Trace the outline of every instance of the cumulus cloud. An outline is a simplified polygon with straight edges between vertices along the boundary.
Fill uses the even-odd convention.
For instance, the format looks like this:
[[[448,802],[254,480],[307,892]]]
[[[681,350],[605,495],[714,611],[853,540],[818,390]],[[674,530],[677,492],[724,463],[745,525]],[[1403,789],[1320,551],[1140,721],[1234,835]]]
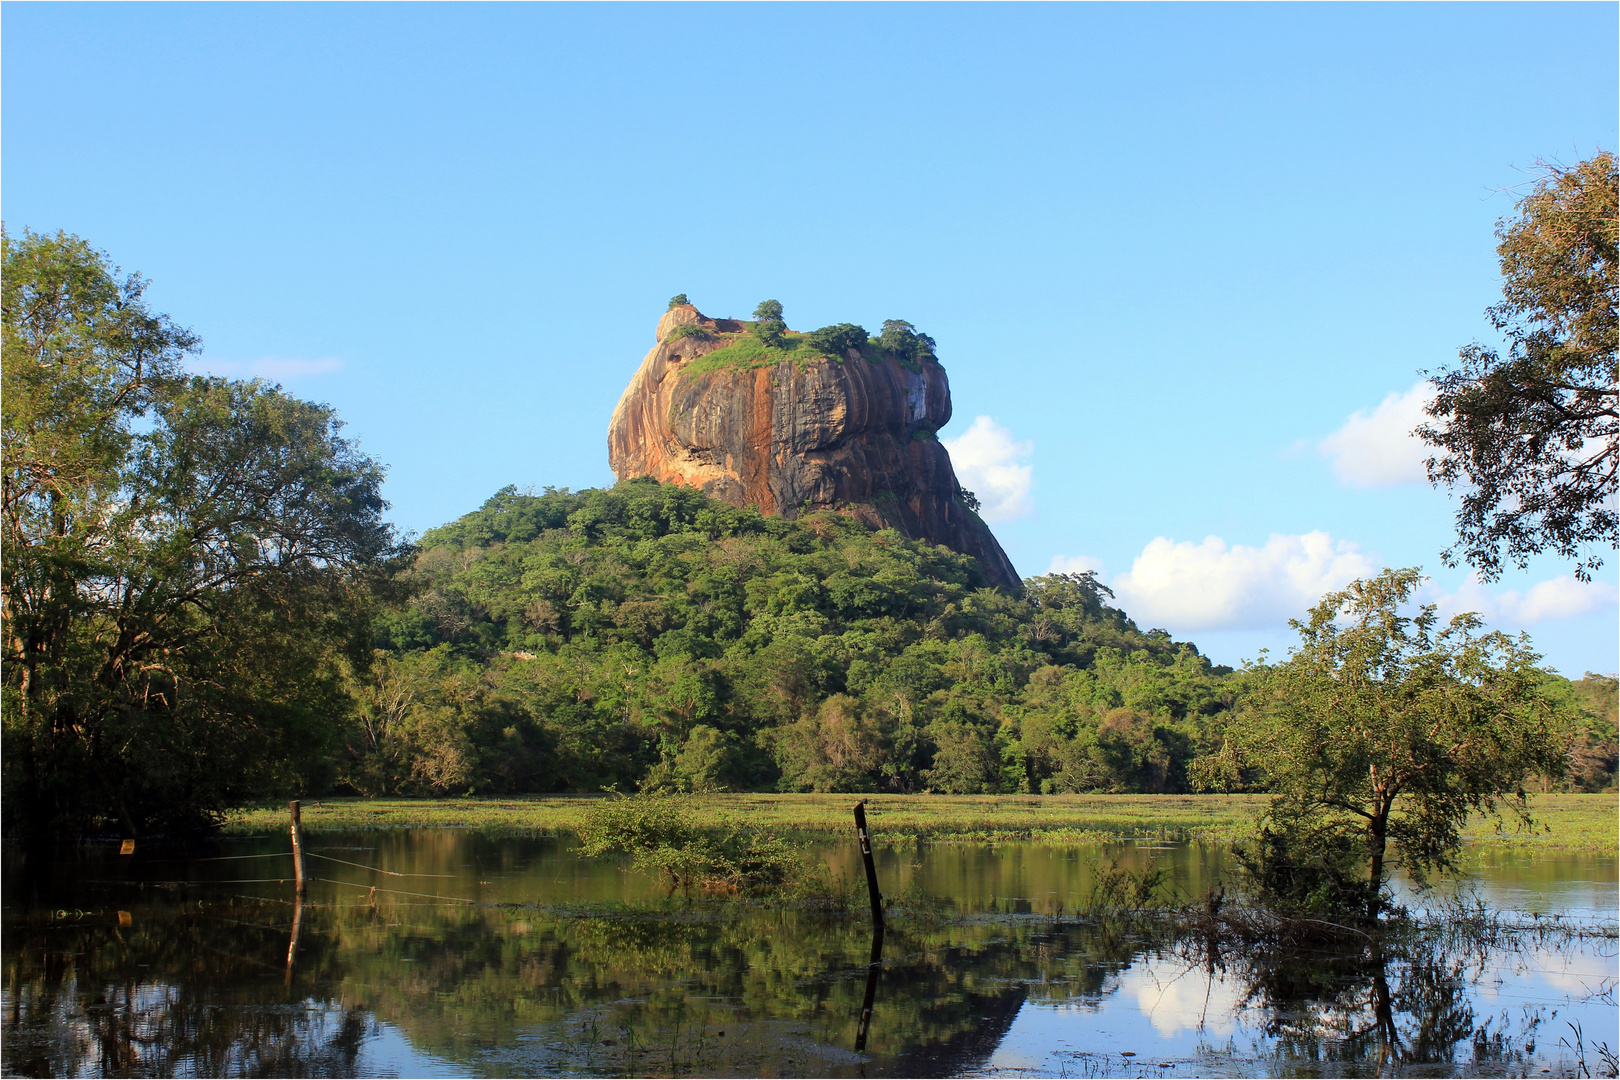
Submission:
[[[1231,545],[1213,534],[1199,543],[1158,537],[1146,544],[1128,571],[1101,579],[1114,591],[1117,603],[1142,627],[1162,626],[1177,634],[1198,631],[1281,629],[1290,618],[1300,618],[1326,594],[1343,588],[1353,580],[1377,574],[1384,562],[1362,551],[1356,543],[1315,530],[1300,535],[1272,534],[1263,546]],[[1473,574],[1456,591],[1447,591],[1431,579],[1418,591],[1417,602],[1434,604],[1443,620],[1463,612],[1476,612],[1492,628],[1515,630],[1539,623],[1620,610],[1620,588],[1610,582],[1583,583],[1566,574],[1519,589],[1490,592]],[[1100,573],[1104,562],[1087,555],[1055,555],[1047,573]]]
[[[1020,463],[1033,454],[1033,442],[1016,440],[1009,430],[995,423],[990,416],[977,416],[967,431],[954,438],[940,440],[949,452],[959,483],[978,497],[981,504],[980,514],[987,521],[999,521],[1029,515],[1034,509],[1031,495],[1033,466]]]
[[[213,374],[233,378],[260,378],[273,381],[299,378],[324,374],[339,370],[344,366],[343,360],[333,357],[310,359],[269,356],[250,361],[210,360],[198,362],[193,366]]]
[[[1299,535],[1272,534],[1264,546],[1228,545],[1219,536],[1208,536],[1199,544],[1159,537],[1149,542],[1127,571],[1109,582],[1123,608],[1141,625],[1164,626],[1179,632],[1208,629],[1247,629],[1277,625],[1301,615],[1325,593],[1341,588],[1353,580],[1376,572],[1378,564],[1350,541],[1333,539],[1327,532],[1315,531]]]
[[[1436,604],[1439,614],[1446,618],[1464,612],[1476,612],[1492,626],[1518,628],[1550,620],[1572,618],[1620,605],[1620,592],[1614,584],[1606,582],[1583,583],[1571,576],[1560,576],[1539,582],[1524,591],[1510,590],[1494,594],[1487,592],[1476,576],[1471,576],[1456,592],[1448,593],[1431,585],[1425,592],[1424,600]]]
[[[1425,409],[1432,397],[1432,385],[1425,379],[1403,393],[1391,393],[1373,411],[1359,410],[1351,415],[1343,426],[1317,444],[1318,452],[1332,459],[1333,471],[1340,481],[1354,487],[1382,487],[1427,481],[1424,460],[1429,456],[1428,447],[1411,432],[1428,419]]]

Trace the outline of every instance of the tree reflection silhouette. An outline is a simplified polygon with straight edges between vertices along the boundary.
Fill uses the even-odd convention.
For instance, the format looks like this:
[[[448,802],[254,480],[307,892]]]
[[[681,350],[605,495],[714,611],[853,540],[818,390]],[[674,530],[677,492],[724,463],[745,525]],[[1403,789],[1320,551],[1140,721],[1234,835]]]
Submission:
[[[198,881],[173,890],[85,884],[76,867],[69,880],[50,890],[13,876],[0,943],[5,973],[4,1070],[28,1075],[345,1075],[373,1065],[382,1025],[404,1037],[399,1046],[480,1072],[721,1075],[858,1072],[871,1076],[943,1075],[984,1069],[1026,1005],[1131,1009],[1129,1001],[1107,1002],[1135,967],[1182,963],[1224,981],[1261,1056],[1281,1072],[1407,1070],[1467,1059],[1516,1067],[1529,1061],[1525,1030],[1502,1031],[1476,1015],[1478,980],[1501,957],[1460,935],[1393,935],[1378,952],[1363,943],[1316,953],[1221,948],[1221,938],[1161,913],[1020,914],[1006,899],[992,912],[951,903],[896,905],[883,933],[874,935],[863,911],[846,915],[724,904],[442,904],[314,883],[301,909],[284,887],[281,897],[246,898]],[[442,874],[470,861],[463,841],[431,834],[419,869]],[[120,926],[119,909],[134,910],[130,926]]]

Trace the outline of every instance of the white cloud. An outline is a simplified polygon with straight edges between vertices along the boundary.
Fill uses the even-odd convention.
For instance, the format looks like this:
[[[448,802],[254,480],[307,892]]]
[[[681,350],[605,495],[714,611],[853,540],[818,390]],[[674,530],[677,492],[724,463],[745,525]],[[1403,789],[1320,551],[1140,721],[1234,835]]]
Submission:
[[[1429,455],[1429,448],[1411,432],[1428,418],[1425,409],[1432,396],[1432,385],[1424,379],[1404,393],[1391,393],[1369,414],[1364,409],[1353,413],[1341,428],[1317,443],[1318,452],[1333,459],[1332,468],[1340,481],[1354,487],[1381,487],[1427,481],[1424,462]]]
[[[1350,541],[1335,540],[1325,532],[1315,531],[1300,535],[1273,534],[1263,547],[1229,546],[1218,536],[1208,536],[1201,544],[1158,537],[1148,543],[1127,572],[1110,582],[1120,604],[1142,626],[1164,626],[1178,632],[1206,629],[1242,629],[1278,625],[1303,614],[1326,593],[1377,571],[1378,564]]]
[[[1136,963],[1119,977],[1121,998],[1134,997],[1137,1009],[1162,1037],[1172,1038],[1188,1030],[1217,1036],[1232,1034],[1244,1009],[1245,999],[1234,979],[1215,979],[1211,974],[1179,964],[1149,961]]]
[[[1425,600],[1436,604],[1440,615],[1447,617],[1464,612],[1476,612],[1492,626],[1515,628],[1551,620],[1573,618],[1606,608],[1612,609],[1620,605],[1620,592],[1614,584],[1606,582],[1583,583],[1571,576],[1560,576],[1539,582],[1523,592],[1511,590],[1493,594],[1487,592],[1476,576],[1472,575],[1455,593],[1449,593],[1432,586],[1425,590]]]
[[[1034,509],[1031,493],[1033,466],[1018,463],[1033,453],[1033,442],[1016,440],[1010,431],[996,424],[990,416],[977,416],[967,431],[954,438],[941,440],[949,453],[959,481],[963,487],[973,492],[981,502],[980,514],[987,521],[997,521],[1029,515]]]
[[[1199,543],[1158,537],[1146,544],[1127,571],[1102,580],[1114,591],[1117,603],[1142,627],[1161,626],[1178,635],[1194,631],[1234,631],[1281,630],[1289,618],[1301,618],[1328,593],[1342,589],[1354,579],[1374,576],[1385,563],[1350,540],[1337,540],[1322,530],[1296,535],[1272,534],[1263,546],[1231,545],[1213,534]],[[1583,583],[1565,574],[1518,589],[1489,592],[1474,574],[1455,591],[1447,591],[1431,579],[1425,582],[1414,601],[1434,604],[1443,620],[1463,612],[1477,612],[1489,627],[1513,631],[1539,623],[1620,611],[1620,587],[1611,582]],[[1088,555],[1056,555],[1051,560],[1047,573],[1102,572],[1102,560]]]
[[[197,361],[193,365],[196,369],[218,375],[233,378],[260,378],[274,381],[313,376],[340,370],[344,365],[343,360],[333,357],[310,359],[267,356],[253,361],[215,360]]]

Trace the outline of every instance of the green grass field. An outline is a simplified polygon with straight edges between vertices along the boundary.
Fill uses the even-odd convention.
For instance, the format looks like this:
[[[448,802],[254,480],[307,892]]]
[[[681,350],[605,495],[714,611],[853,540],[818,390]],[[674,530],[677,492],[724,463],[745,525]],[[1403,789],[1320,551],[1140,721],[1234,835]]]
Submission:
[[[1265,796],[1117,795],[1005,796],[866,795],[870,828],[883,839],[918,838],[947,841],[1032,841],[1048,843],[1079,843],[1127,837],[1227,841],[1243,837],[1266,804]],[[341,799],[305,804],[301,815],[310,832],[455,827],[498,833],[572,833],[584,808],[598,796],[540,796],[504,799]],[[1612,794],[1543,794],[1530,799],[1537,826],[1535,833],[1518,832],[1509,822],[1500,833],[1492,819],[1477,820],[1470,826],[1470,845],[1614,852],[1617,844],[1617,796]],[[852,808],[861,795],[726,794],[697,797],[699,806],[793,834],[830,835],[852,832]],[[282,828],[287,818],[285,806],[235,812],[226,823],[227,832],[250,833]]]

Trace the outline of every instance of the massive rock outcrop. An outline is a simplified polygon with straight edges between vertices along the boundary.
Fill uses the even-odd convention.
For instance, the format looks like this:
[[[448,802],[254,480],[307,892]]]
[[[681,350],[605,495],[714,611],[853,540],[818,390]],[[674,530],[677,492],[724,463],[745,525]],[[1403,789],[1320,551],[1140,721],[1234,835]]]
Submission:
[[[933,434],[951,418],[951,399],[945,371],[931,356],[903,364],[893,357],[868,358],[853,350],[841,361],[821,357],[757,367],[697,362],[731,343],[746,329],[740,321],[708,319],[690,305],[678,305],[659,321],[656,344],[631,380],[612,416],[609,431],[609,462],[619,479],[647,476],[700,489],[717,499],[788,518],[814,509],[833,508],[875,527],[887,528],[976,557],[989,583],[1016,591],[1021,587],[1016,571],[985,523],[963,503],[948,453]]]

